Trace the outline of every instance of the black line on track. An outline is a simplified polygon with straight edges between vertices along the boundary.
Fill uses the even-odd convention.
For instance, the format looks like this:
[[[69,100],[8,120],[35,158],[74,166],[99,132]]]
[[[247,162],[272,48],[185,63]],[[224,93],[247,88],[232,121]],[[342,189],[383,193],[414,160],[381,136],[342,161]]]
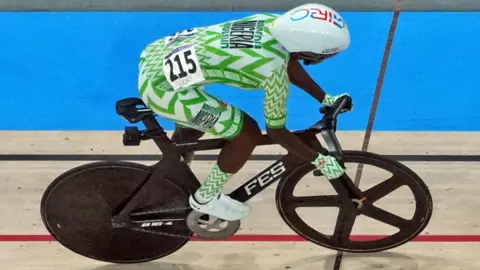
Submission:
[[[135,155],[131,154],[125,155],[117,154],[119,155],[111,154],[107,155],[97,154],[2,154],[0,157],[0,161],[111,161],[118,160],[141,161],[157,161],[161,159],[163,155],[141,155],[143,154]],[[480,162],[480,155],[437,155],[419,154],[417,155],[384,155],[384,156],[403,162]],[[249,160],[254,161],[274,161],[283,157],[283,155],[269,154],[271,155],[252,155]],[[202,161],[216,161],[218,156],[214,154],[196,154],[193,160]]]

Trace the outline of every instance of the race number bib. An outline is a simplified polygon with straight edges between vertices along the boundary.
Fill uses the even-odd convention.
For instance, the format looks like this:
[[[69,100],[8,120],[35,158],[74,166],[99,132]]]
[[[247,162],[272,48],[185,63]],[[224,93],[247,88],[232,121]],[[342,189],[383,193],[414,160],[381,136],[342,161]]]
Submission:
[[[195,52],[194,44],[186,44],[175,49],[168,54],[164,59],[163,67],[165,74],[167,80],[173,88],[175,90],[186,88],[197,83],[201,82],[205,80],[203,73],[201,70],[199,61]]]

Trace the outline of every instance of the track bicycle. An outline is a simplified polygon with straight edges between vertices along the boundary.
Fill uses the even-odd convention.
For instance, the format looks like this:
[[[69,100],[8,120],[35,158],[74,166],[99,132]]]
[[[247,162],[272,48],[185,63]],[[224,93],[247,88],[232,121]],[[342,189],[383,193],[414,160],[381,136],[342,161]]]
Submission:
[[[162,158],[152,166],[126,161],[100,161],[79,166],[60,174],[45,190],[41,203],[41,216],[46,228],[57,241],[75,253],[95,260],[114,263],[137,263],[155,260],[174,253],[188,243],[192,236],[214,239],[225,239],[235,234],[240,227],[240,221],[228,222],[191,210],[187,198],[199,188],[200,182],[182,157],[185,152],[220,149],[229,141],[225,139],[205,139],[192,143],[174,144],[155,118],[156,114],[137,98],[125,98],[116,103],[116,112],[130,123],[144,122],[145,130],[140,130],[135,126],[127,126],[123,135],[123,144],[127,146],[139,145],[141,141],[152,140],[162,152]],[[307,240],[320,246],[339,251],[358,253],[384,251],[405,244],[421,233],[430,220],[433,208],[431,195],[427,186],[417,174],[401,163],[377,154],[359,151],[343,150],[336,136],[337,118],[351,99],[347,96],[340,98],[333,106],[321,108],[322,119],[306,129],[294,132],[302,141],[321,153],[335,156],[341,164],[356,163],[373,166],[390,172],[393,176],[366,190],[360,190],[346,173],[342,177],[329,181],[337,195],[294,196],[294,190],[301,179],[308,175],[322,176],[321,172],[311,164],[290,153],[279,159],[229,194],[232,198],[245,203],[277,181],[275,200],[277,209],[284,222],[295,232]],[[333,235],[323,234],[307,224],[295,210],[300,207],[337,207],[339,211]],[[378,207],[374,203],[402,186],[409,188],[415,199],[415,211],[411,219],[402,218]],[[365,241],[352,241],[350,237],[355,220],[360,214],[398,228],[398,232],[384,238]],[[258,145],[271,145],[275,144],[266,134]],[[328,148],[323,147],[316,135],[320,133]],[[320,177],[318,181],[328,181]]]

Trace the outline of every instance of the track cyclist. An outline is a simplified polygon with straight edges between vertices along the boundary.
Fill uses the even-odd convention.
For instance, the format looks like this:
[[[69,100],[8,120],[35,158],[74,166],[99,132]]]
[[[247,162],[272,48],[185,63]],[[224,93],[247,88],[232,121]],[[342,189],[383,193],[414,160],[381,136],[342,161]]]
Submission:
[[[304,4],[281,15],[275,14],[258,14],[232,21],[185,30],[155,41],[146,47],[140,57],[138,86],[142,100],[157,114],[176,123],[176,129],[171,139],[177,143],[195,142],[206,132],[229,139],[219,154],[217,162],[204,183],[189,199],[190,206],[197,211],[229,221],[243,219],[250,213],[249,206],[233,199],[221,192],[223,185],[241,169],[251,155],[262,134],[257,122],[249,115],[240,109],[228,104],[206,92],[203,87],[210,84],[223,84],[246,90],[264,90],[263,106],[267,133],[273,140],[290,152],[313,164],[330,180],[343,176],[346,170],[331,156],[325,156],[310,148],[286,128],[287,110],[286,104],[290,83],[305,91],[325,106],[331,105],[344,94],[333,96],[326,94],[301,65],[300,60],[306,65],[318,64],[348,48],[350,44],[350,35],[346,23],[335,10],[320,4]],[[194,153],[190,153],[183,158],[189,163]]]

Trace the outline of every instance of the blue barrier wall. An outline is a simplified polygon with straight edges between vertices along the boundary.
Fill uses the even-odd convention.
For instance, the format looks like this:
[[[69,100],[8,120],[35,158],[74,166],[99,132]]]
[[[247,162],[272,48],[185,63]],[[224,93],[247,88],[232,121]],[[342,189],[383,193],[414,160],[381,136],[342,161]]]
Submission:
[[[242,12],[215,13],[209,12],[170,13],[142,12],[68,13],[0,13],[0,22],[3,29],[0,35],[0,99],[2,103],[0,130],[121,130],[127,123],[115,114],[114,105],[117,99],[138,95],[136,90],[138,57],[144,46],[155,39],[185,28],[211,24],[242,17],[252,13]],[[480,93],[477,89],[480,73],[476,63],[480,61],[479,31],[480,27],[480,13],[402,13],[399,23],[377,115],[375,130],[480,130]],[[345,130],[365,130],[392,16],[392,12],[370,13],[344,12],[352,34],[352,45],[349,50],[319,66],[308,68],[314,78],[331,94],[350,92],[355,102],[355,110],[341,118],[340,128]],[[298,89],[293,88],[289,103],[289,128],[298,129],[313,123],[319,116],[317,102]],[[263,127],[262,92],[250,92],[214,85],[207,90],[255,116]],[[167,129],[172,129],[172,122],[161,120]]]

